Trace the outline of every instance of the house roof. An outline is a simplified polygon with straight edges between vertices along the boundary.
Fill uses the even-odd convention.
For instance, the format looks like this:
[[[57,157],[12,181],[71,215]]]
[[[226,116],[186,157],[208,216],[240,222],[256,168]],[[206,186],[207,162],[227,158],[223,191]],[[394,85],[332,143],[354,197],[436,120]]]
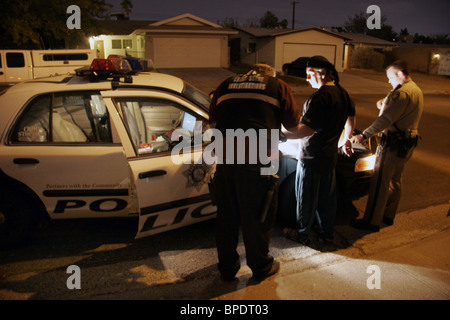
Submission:
[[[103,20],[101,23],[105,29],[109,30],[112,34],[119,35],[129,35],[135,32],[138,33],[185,33],[183,34],[192,33],[197,33],[222,34],[226,35],[231,34],[236,34],[237,31],[230,29],[224,28],[221,26],[191,14],[187,13],[181,15],[160,21],[134,20]]]
[[[104,29],[108,30],[110,34],[121,35],[129,35],[137,29],[141,29],[146,27],[155,22],[156,21],[140,20],[100,20],[100,24],[104,27]]]
[[[397,43],[385,40],[371,36],[359,33],[339,33],[341,34],[349,39],[350,39],[349,43],[357,43],[374,45],[395,46],[397,45]]]
[[[329,31],[322,28],[316,27],[311,27],[299,29],[273,29],[265,28],[243,27],[234,27],[234,29],[247,33],[255,37],[275,37],[293,33],[299,33],[312,30],[325,33],[333,36],[341,38],[345,40],[351,40],[343,35],[339,33]]]
[[[184,25],[182,26],[188,25],[207,26],[215,28],[223,28],[223,27],[219,25],[206,20],[194,15],[189,13],[185,13],[185,14],[180,15],[153,23],[151,26],[177,26]]]
[[[432,44],[416,43],[400,42],[396,45],[400,48],[409,48],[414,49],[418,48],[423,49],[450,49],[450,45],[440,44]]]
[[[311,27],[291,30],[283,29],[256,28],[254,27],[235,27],[234,29],[241,31],[251,35],[257,38],[264,37],[275,37],[293,33],[299,33],[312,30],[325,33],[333,36],[341,38],[348,42],[353,43],[361,43],[374,45],[395,46],[398,44],[371,36],[363,34],[357,33],[340,33],[328,30],[327,28],[315,27]]]

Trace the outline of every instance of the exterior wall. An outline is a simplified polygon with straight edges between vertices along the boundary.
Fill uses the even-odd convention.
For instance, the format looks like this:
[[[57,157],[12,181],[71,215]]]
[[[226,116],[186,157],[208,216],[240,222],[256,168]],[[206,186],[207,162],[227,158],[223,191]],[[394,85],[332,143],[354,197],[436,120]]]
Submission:
[[[106,58],[110,55],[128,55],[139,58],[144,58],[145,54],[145,37],[138,35],[104,35],[97,37],[93,37],[90,43],[92,50],[98,50],[98,58]],[[120,49],[113,48],[113,40],[120,41]],[[131,41],[131,48],[125,48],[123,39],[125,41],[125,45],[129,41]]]
[[[229,60],[228,37],[221,35],[191,35],[173,34],[169,35],[165,34],[153,34],[147,33],[145,46],[146,58],[152,59],[157,68],[182,67],[218,67],[227,68],[229,65]],[[171,43],[173,46],[169,51],[169,48],[156,47],[159,45]],[[165,56],[160,55],[167,49]]]
[[[250,47],[250,43],[255,43],[255,45],[257,41],[256,41],[255,37],[243,32],[239,32],[239,34],[231,36],[230,35],[230,39],[240,38],[240,62],[243,63],[250,65],[254,64],[256,61],[256,53],[254,52],[249,52]]]
[[[323,52],[330,52],[330,48],[333,48],[334,54],[334,61],[329,61],[334,64],[338,72],[343,71],[344,61],[344,39],[337,37],[315,30],[308,30],[302,32],[283,35],[276,37],[274,65],[276,71],[282,71],[282,65],[293,60],[286,61],[285,46],[287,44],[295,44],[304,45],[317,48],[316,55],[323,55]],[[305,55],[299,54],[297,58]]]
[[[257,45],[257,62],[260,63],[265,63],[275,67],[275,58],[274,54],[275,50],[275,46],[276,42],[274,38],[262,38]]]
[[[219,36],[220,40],[220,67],[223,68],[228,68],[230,64],[230,49],[228,45],[228,36]]]
[[[450,73],[448,69],[448,63],[450,52],[450,48],[420,48],[400,47],[392,49],[396,58],[406,60],[411,71],[417,71],[432,74],[448,75]]]
[[[256,41],[256,40],[249,39],[246,46],[245,44],[245,50],[241,51],[241,62],[246,64],[251,65],[258,63],[265,63],[274,66],[275,62],[274,57],[275,39],[271,37],[261,38]],[[250,53],[246,50],[249,48],[249,43],[253,43],[251,42],[256,43],[256,50]]]

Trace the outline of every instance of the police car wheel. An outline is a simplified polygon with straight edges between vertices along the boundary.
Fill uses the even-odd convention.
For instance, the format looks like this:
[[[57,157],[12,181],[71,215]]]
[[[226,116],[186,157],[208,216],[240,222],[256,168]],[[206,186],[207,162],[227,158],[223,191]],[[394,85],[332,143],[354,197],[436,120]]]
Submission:
[[[37,225],[38,219],[38,215],[34,212],[32,204],[24,199],[20,199],[19,195],[9,191],[4,190],[0,190],[1,194],[0,203],[0,248],[8,248],[13,247],[22,243],[29,239]]]

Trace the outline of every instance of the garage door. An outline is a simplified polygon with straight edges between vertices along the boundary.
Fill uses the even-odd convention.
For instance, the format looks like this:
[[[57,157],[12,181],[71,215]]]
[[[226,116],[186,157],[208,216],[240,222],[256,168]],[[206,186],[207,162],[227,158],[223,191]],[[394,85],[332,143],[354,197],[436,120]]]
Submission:
[[[300,57],[311,57],[317,55],[321,55],[328,59],[331,63],[336,64],[336,45],[320,45],[316,44],[294,43],[285,43],[283,47],[283,64],[291,62],[295,60]]]
[[[216,68],[221,66],[221,60],[220,39],[216,38],[176,37],[166,37],[162,38],[153,38],[154,50],[154,63],[159,68],[184,68],[207,67],[212,67]]]

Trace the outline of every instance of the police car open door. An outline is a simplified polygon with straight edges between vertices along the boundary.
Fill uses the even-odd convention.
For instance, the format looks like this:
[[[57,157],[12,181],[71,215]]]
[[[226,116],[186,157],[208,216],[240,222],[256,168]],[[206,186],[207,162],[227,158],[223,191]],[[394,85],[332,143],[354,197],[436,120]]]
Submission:
[[[160,157],[150,164],[146,161],[134,161],[130,163],[132,168],[138,196],[139,210],[139,222],[137,238],[177,228],[212,218],[217,211],[211,204],[207,181],[212,168],[204,164],[198,164],[190,163],[175,165],[167,157]],[[186,161],[191,155],[183,157]]]
[[[126,93],[126,99],[123,91],[120,97],[112,97],[114,104],[121,114],[126,132],[120,136],[125,148],[126,138],[131,146],[126,152],[132,176],[131,179],[139,212],[139,224],[136,238],[147,236],[213,218],[217,209],[211,205],[208,183],[215,166],[202,162],[202,143],[195,147],[191,148],[194,137],[194,131],[199,131],[201,140],[201,134],[206,115],[182,99],[170,94],[144,91]]]

